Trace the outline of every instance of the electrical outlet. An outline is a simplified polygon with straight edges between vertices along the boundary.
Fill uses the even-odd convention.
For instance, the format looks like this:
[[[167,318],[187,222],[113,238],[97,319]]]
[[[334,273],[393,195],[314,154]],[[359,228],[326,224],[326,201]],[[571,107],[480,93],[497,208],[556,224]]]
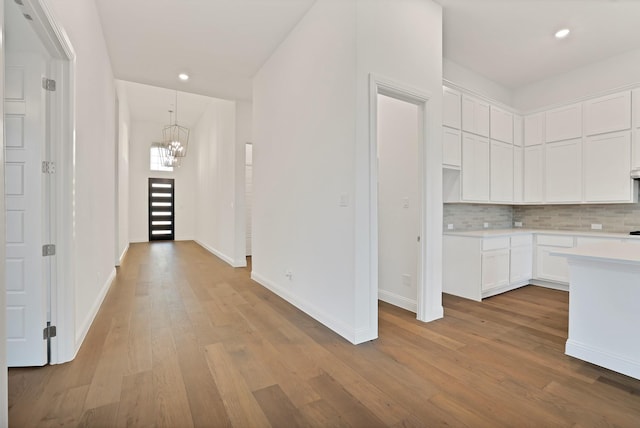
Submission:
[[[516,221],[514,224],[515,227],[522,227],[523,225],[523,223],[521,222]]]
[[[602,224],[591,224],[591,229],[596,230],[602,230]]]
[[[292,278],[293,274],[291,269],[287,269],[285,272],[285,277],[288,278],[289,281],[292,281]]]
[[[447,228],[448,230],[452,230],[454,229],[454,225],[452,224],[447,224]]]
[[[489,223],[487,222],[486,221],[483,225],[484,228],[489,228]]]

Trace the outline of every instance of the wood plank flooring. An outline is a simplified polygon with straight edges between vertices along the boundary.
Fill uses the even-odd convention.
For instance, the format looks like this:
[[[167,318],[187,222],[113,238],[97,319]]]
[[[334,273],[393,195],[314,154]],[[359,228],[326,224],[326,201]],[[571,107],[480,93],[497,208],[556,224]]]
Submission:
[[[64,365],[9,370],[9,422],[14,427],[78,426],[253,427],[422,427],[450,426],[457,427],[640,427],[640,382],[562,354],[567,333],[567,293],[529,286],[478,303],[444,295],[445,318],[428,324],[417,322],[414,314],[380,303],[379,339],[356,347],[249,279],[249,269],[233,269],[192,242],[133,244],[75,361]]]

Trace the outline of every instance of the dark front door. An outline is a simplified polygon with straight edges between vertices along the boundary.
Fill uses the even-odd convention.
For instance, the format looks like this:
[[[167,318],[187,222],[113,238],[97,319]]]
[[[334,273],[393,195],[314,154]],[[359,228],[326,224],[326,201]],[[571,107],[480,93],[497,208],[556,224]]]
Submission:
[[[160,240],[174,240],[175,233],[174,226],[175,222],[174,211],[174,202],[175,192],[174,179],[148,178],[148,185],[149,241]]]

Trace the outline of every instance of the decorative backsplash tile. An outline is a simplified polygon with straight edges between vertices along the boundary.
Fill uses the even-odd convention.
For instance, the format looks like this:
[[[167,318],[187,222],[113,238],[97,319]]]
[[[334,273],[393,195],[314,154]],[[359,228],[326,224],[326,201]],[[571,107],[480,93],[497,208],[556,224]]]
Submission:
[[[504,205],[470,204],[462,203],[446,203],[443,208],[444,230],[447,230],[447,224],[453,224],[454,229],[459,231],[483,229],[484,223],[488,223],[490,229],[495,229],[510,228],[512,225],[512,206]]]
[[[628,204],[555,205],[511,206],[501,205],[446,203],[443,209],[443,230],[447,230],[447,224],[454,224],[454,230],[474,230],[483,229],[485,223],[489,223],[489,229],[511,228],[515,222],[522,222],[524,228],[538,229],[586,231],[591,229],[591,224],[602,224],[602,232],[627,233],[633,230],[640,230],[640,203]]]

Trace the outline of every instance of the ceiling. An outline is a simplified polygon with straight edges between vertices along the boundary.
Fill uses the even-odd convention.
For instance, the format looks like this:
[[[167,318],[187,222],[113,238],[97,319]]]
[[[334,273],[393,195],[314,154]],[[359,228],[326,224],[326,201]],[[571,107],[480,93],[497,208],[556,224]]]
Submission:
[[[250,99],[252,77],[316,0],[96,0],[115,76],[119,79],[226,99]],[[443,48],[445,57],[511,90],[631,50],[640,49],[640,0],[435,0],[443,6],[444,22]],[[557,41],[552,35],[563,26],[573,30],[567,39]],[[187,83],[178,81],[177,74],[184,71],[192,76]],[[137,115],[137,106],[132,106],[132,114]],[[164,116],[168,106],[163,104]]]

